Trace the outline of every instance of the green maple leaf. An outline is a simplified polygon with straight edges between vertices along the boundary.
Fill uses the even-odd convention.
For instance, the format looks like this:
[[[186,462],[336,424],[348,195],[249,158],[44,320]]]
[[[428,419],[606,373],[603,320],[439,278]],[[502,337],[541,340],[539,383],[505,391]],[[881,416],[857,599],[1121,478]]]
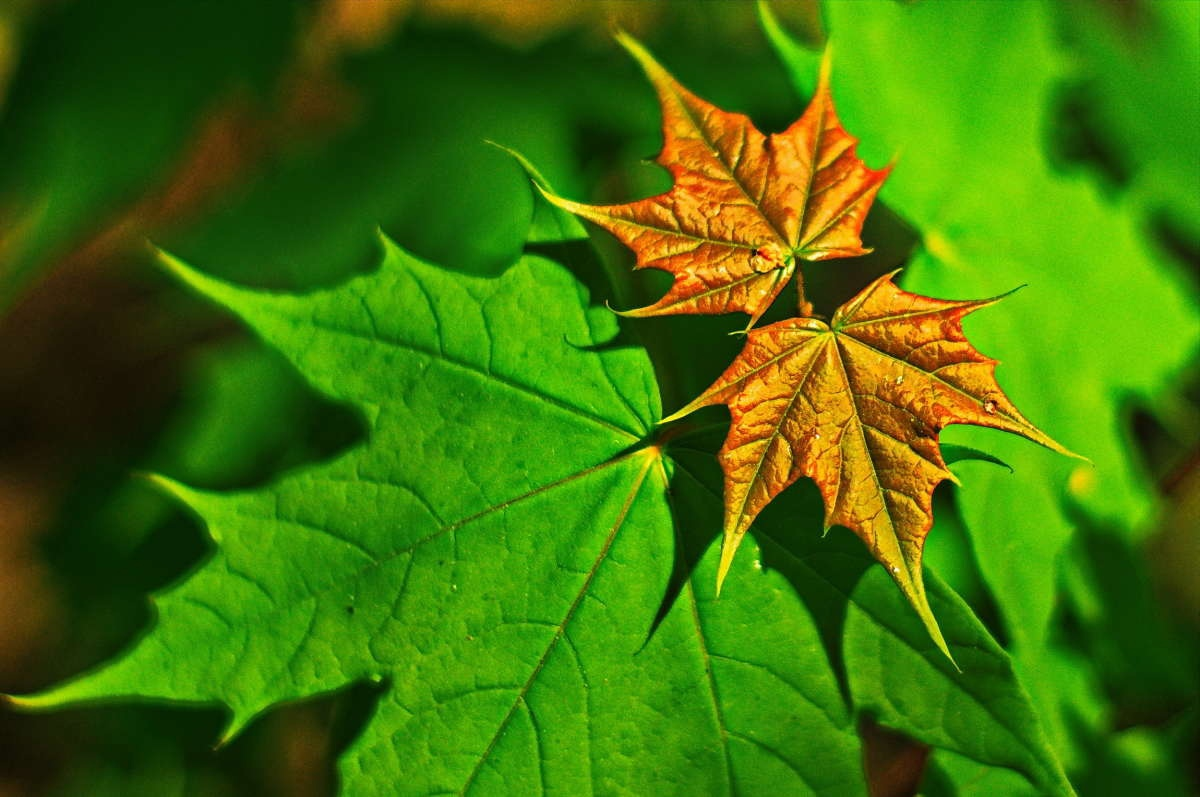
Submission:
[[[1012,299],[1004,316],[971,327],[970,335],[981,350],[1006,352],[997,374],[1007,393],[1031,417],[1055,419],[1047,428],[1059,441],[1093,460],[1095,467],[1063,462],[989,432],[956,427],[949,438],[992,453],[1013,467],[1014,473],[974,465],[957,497],[981,572],[996,600],[1020,668],[1026,671],[1060,750],[1069,746],[1059,698],[1038,673],[1054,664],[1047,645],[1057,597],[1058,562],[1076,524],[1068,512],[1079,506],[1105,526],[1128,532],[1145,527],[1155,496],[1130,449],[1122,418],[1129,399],[1148,401],[1164,391],[1196,352],[1200,322],[1193,296],[1143,239],[1131,207],[1109,204],[1088,181],[1056,173],[1044,154],[1043,140],[1053,90],[1067,75],[1052,36],[1049,8],[1043,3],[878,2],[826,3],[824,16],[835,56],[833,93],[843,121],[862,137],[860,152],[869,163],[895,158],[895,166],[879,197],[914,226],[922,242],[905,270],[905,288],[929,295],[991,295],[1023,283],[1029,286]],[[790,40],[763,5],[766,28],[802,96],[815,84],[819,57]]]
[[[216,545],[212,557],[187,579],[156,598],[156,624],[131,650],[96,671],[19,703],[34,709],[118,696],[229,706],[228,738],[269,707],[373,679],[387,684],[365,729],[340,761],[341,786],[350,794],[481,793],[866,793],[854,715],[870,706],[884,723],[920,725],[919,738],[984,764],[1014,768],[1047,794],[1070,792],[1007,658],[961,600],[934,577],[928,591],[963,673],[954,670],[856,539],[822,540],[764,516],[758,533],[763,571],[746,562],[729,575],[744,582],[719,602],[713,594],[720,522],[720,474],[710,456],[673,450],[647,437],[660,413],[652,372],[643,350],[593,347],[616,332],[611,314],[589,306],[579,283],[550,260],[527,255],[497,279],[470,277],[426,265],[388,243],[382,268],[331,290],[304,295],[266,294],[233,287],[168,258],[169,266],[192,287],[237,313],[324,394],[356,406],[368,420],[369,440],[332,461],[293,473],[258,491],[217,493],[161,482],[203,519]]]

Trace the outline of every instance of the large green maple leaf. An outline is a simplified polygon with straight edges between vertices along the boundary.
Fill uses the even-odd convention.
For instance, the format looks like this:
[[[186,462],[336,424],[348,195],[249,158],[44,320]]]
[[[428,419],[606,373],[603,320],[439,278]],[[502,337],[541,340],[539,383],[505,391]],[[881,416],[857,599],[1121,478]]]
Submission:
[[[162,482],[203,519],[216,545],[211,558],[187,579],[155,598],[156,624],[132,649],[95,672],[19,703],[36,708],[121,696],[227,706],[231,713],[226,739],[269,707],[372,679],[387,684],[364,731],[339,762],[347,794],[482,793],[866,793],[854,715],[869,708],[887,722],[919,726],[921,739],[985,764],[1016,769],[1044,792],[1070,792],[1007,658],[966,606],[934,576],[929,593],[963,672],[954,671],[856,540],[825,541],[763,516],[757,554],[769,567],[730,576],[746,581],[718,602],[713,594],[720,520],[720,475],[711,456],[671,450],[648,436],[660,409],[651,368],[643,350],[595,347],[616,331],[605,310],[589,307],[581,286],[554,262],[528,254],[497,279],[470,277],[426,265],[388,243],[382,268],[331,290],[301,296],[238,289],[169,259],[182,280],[237,313],[323,393],[358,407],[369,425],[368,441],[327,463],[293,473],[258,491],[220,494]]]
[[[1093,460],[1094,467],[1061,460],[986,431],[956,427],[947,438],[993,453],[1014,467],[1014,473],[974,464],[957,496],[983,577],[996,599],[1018,663],[1027,671],[1060,748],[1067,746],[1065,723],[1053,708],[1062,700],[1043,673],[1056,665],[1048,641],[1057,598],[1058,564],[1075,525],[1071,514],[1081,509],[1105,526],[1130,533],[1143,526],[1153,507],[1153,492],[1131,451],[1123,420],[1130,399],[1151,402],[1196,353],[1200,320],[1188,289],[1145,241],[1132,208],[1106,202],[1088,181],[1056,172],[1043,152],[1052,94],[1066,75],[1065,62],[1055,48],[1048,5],[1034,0],[1004,3],[866,1],[824,4],[824,17],[835,56],[833,94],[845,123],[862,136],[861,155],[870,162],[895,158],[895,166],[879,197],[912,224],[922,241],[905,270],[905,288],[929,295],[992,295],[1024,283],[1029,286],[1008,302],[1005,315],[971,327],[970,334],[981,350],[1006,352],[998,373],[1007,393],[1031,417],[1055,419],[1049,428],[1060,442]],[[816,83],[819,55],[794,43],[767,12],[765,26],[802,96]]]

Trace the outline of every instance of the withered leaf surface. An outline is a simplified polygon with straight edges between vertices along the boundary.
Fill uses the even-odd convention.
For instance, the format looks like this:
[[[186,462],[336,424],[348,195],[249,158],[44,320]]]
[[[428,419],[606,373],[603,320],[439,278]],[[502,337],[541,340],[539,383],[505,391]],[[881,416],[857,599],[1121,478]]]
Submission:
[[[704,405],[728,404],[732,423],[719,457],[725,476],[724,540],[718,582],[724,579],[739,543],[758,514],[779,493],[803,475],[815,480],[825,501],[825,529],[837,524],[853,530],[886,568],[920,616],[934,641],[949,655],[925,595],[921,565],[922,547],[932,523],[931,493],[943,479],[954,479],[939,451],[938,433],[949,424],[973,424],[1013,432],[1059,452],[1070,453],[1027,421],[999,388],[994,376],[996,361],[982,355],[964,338],[962,317],[997,300],[945,301],[912,294],[895,286],[891,274],[879,278],[836,312],[829,324],[815,318],[795,318],[750,331],[743,352],[704,394],[664,421],[681,417]]]
[[[724,111],[685,90],[638,42],[621,34],[620,41],[636,57],[654,85],[662,107],[664,144],[657,161],[671,172],[675,185],[664,194],[623,204],[596,207],[548,195],[555,204],[607,229],[637,253],[637,268],[657,268],[674,274],[675,282],[657,303],[624,313],[633,316],[746,312],[754,325],[794,274],[797,259],[813,261],[865,254],[860,235],[864,219],[889,169],[870,170],[855,155],[857,140],[841,127],[832,104],[826,67],[812,101],[800,119],[783,132],[765,137],[746,115]],[[809,314],[800,287],[801,315]]]

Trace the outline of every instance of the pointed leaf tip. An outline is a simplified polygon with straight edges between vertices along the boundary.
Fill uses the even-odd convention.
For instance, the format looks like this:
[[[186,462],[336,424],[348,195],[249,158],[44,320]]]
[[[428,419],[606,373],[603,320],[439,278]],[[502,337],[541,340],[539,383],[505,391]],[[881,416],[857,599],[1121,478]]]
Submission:
[[[720,596],[725,580],[728,574],[738,547],[738,542],[731,542],[729,535],[723,539],[722,543],[716,581],[716,596]]]
[[[921,565],[919,559],[913,562],[915,569],[910,569],[909,563],[895,564],[888,567],[889,573],[917,615],[931,640],[942,654],[947,658],[957,671],[961,673],[961,669],[951,653],[928,599],[921,570]]]
[[[149,244],[152,253],[158,264],[169,272],[186,281],[189,275],[196,271],[183,261],[166,250],[152,243]]]
[[[163,249],[155,249],[155,257],[160,266],[175,278],[200,295],[217,303],[231,308],[237,298],[249,293],[248,289],[233,285],[197,269],[178,257]]]
[[[704,407],[714,403],[714,397],[708,392],[706,392],[673,413],[663,418],[659,423],[664,424],[678,420]]]
[[[18,695],[0,694],[0,703],[11,707],[18,710],[32,711],[42,707],[48,707],[54,705],[49,703],[43,703],[39,701],[36,695],[24,696]]]
[[[223,749],[236,739],[257,715],[256,713],[248,713],[235,710],[230,713],[229,719],[218,738],[213,744],[212,750],[216,751]]]
[[[668,424],[681,419],[693,411],[690,404],[671,414],[664,417],[658,421],[658,425]]]
[[[569,215],[574,209],[569,201],[559,197],[550,183],[531,161],[518,151],[487,139],[487,143],[506,153],[515,160],[527,177],[535,190],[533,212],[527,237],[527,243],[554,242],[587,238],[587,233],[579,221],[573,215]],[[550,208],[540,204],[539,198],[550,205]],[[549,213],[551,217],[541,218],[543,213]]]
[[[485,143],[497,149],[511,157],[522,169],[543,195],[547,194],[546,187],[548,183],[540,172],[529,159],[517,150],[490,139],[483,139]]]

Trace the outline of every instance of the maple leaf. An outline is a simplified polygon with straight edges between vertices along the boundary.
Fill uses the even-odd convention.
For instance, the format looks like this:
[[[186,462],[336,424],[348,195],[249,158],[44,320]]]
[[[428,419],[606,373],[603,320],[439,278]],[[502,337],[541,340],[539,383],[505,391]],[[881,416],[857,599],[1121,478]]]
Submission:
[[[962,317],[1003,297],[974,301],[944,301],[906,292],[893,283],[894,272],[879,278],[838,310],[828,324],[816,318],[794,318],[749,332],[745,347],[725,373],[697,399],[663,421],[671,421],[707,405],[727,403],[733,422],[719,456],[725,475],[725,524],[718,585],[723,581],[739,543],[759,513],[781,491],[805,475],[816,481],[825,502],[825,528],[840,524],[855,532],[890,573],[942,651],[950,654],[927,601],[921,570],[922,547],[932,523],[932,491],[944,479],[955,480],[939,452],[938,433],[949,424],[974,424],[1016,433],[1061,453],[1071,453],[1032,425],[1004,395],[994,377],[996,361],[982,355],[967,341],[961,326]]]
[[[673,273],[676,280],[668,292],[651,306],[622,312],[629,316],[746,312],[752,328],[796,271],[796,259],[814,261],[865,254],[860,235],[864,219],[889,169],[871,170],[854,155],[858,141],[839,125],[829,88],[827,59],[816,91],[805,113],[783,133],[764,136],[746,115],[724,111],[687,91],[636,41],[622,33],[618,39],[640,63],[654,85],[662,107],[664,144],[657,161],[671,172],[675,185],[664,194],[623,204],[594,207],[547,194],[555,204],[607,229],[638,254],[636,268],[655,268]],[[798,279],[799,305],[803,316],[810,312]]]
[[[362,443],[327,462],[295,470],[254,491],[214,492],[157,480],[202,518],[214,543],[210,558],[154,599],[156,622],[128,651],[78,679],[12,702],[29,710],[118,697],[228,706],[227,741],[270,706],[322,694],[365,680],[381,683],[377,703],[359,736],[339,758],[340,788],[347,794],[618,793],[691,793],[698,782],[715,794],[771,792],[866,795],[856,726],[859,703],[848,705],[826,645],[846,650],[848,692],[864,707],[883,706],[890,723],[916,727],[912,737],[987,765],[1021,770],[1040,794],[1071,793],[1004,652],[953,589],[931,577],[928,592],[971,676],[964,677],[930,646],[881,573],[860,574],[867,556],[759,523],[764,569],[732,599],[714,600],[718,552],[707,546],[720,502],[720,472],[710,457],[648,440],[660,406],[649,359],[641,349],[574,345],[611,339],[617,324],[560,265],[528,254],[497,279],[472,277],[423,263],[387,241],[382,267],[334,288],[301,295],[261,293],[222,282],[166,257],[169,268],[196,290],[235,311],[322,393],[360,409],[368,431]],[[696,566],[649,639],[646,630],[668,587],[674,551]],[[887,678],[874,669],[885,654]]]

